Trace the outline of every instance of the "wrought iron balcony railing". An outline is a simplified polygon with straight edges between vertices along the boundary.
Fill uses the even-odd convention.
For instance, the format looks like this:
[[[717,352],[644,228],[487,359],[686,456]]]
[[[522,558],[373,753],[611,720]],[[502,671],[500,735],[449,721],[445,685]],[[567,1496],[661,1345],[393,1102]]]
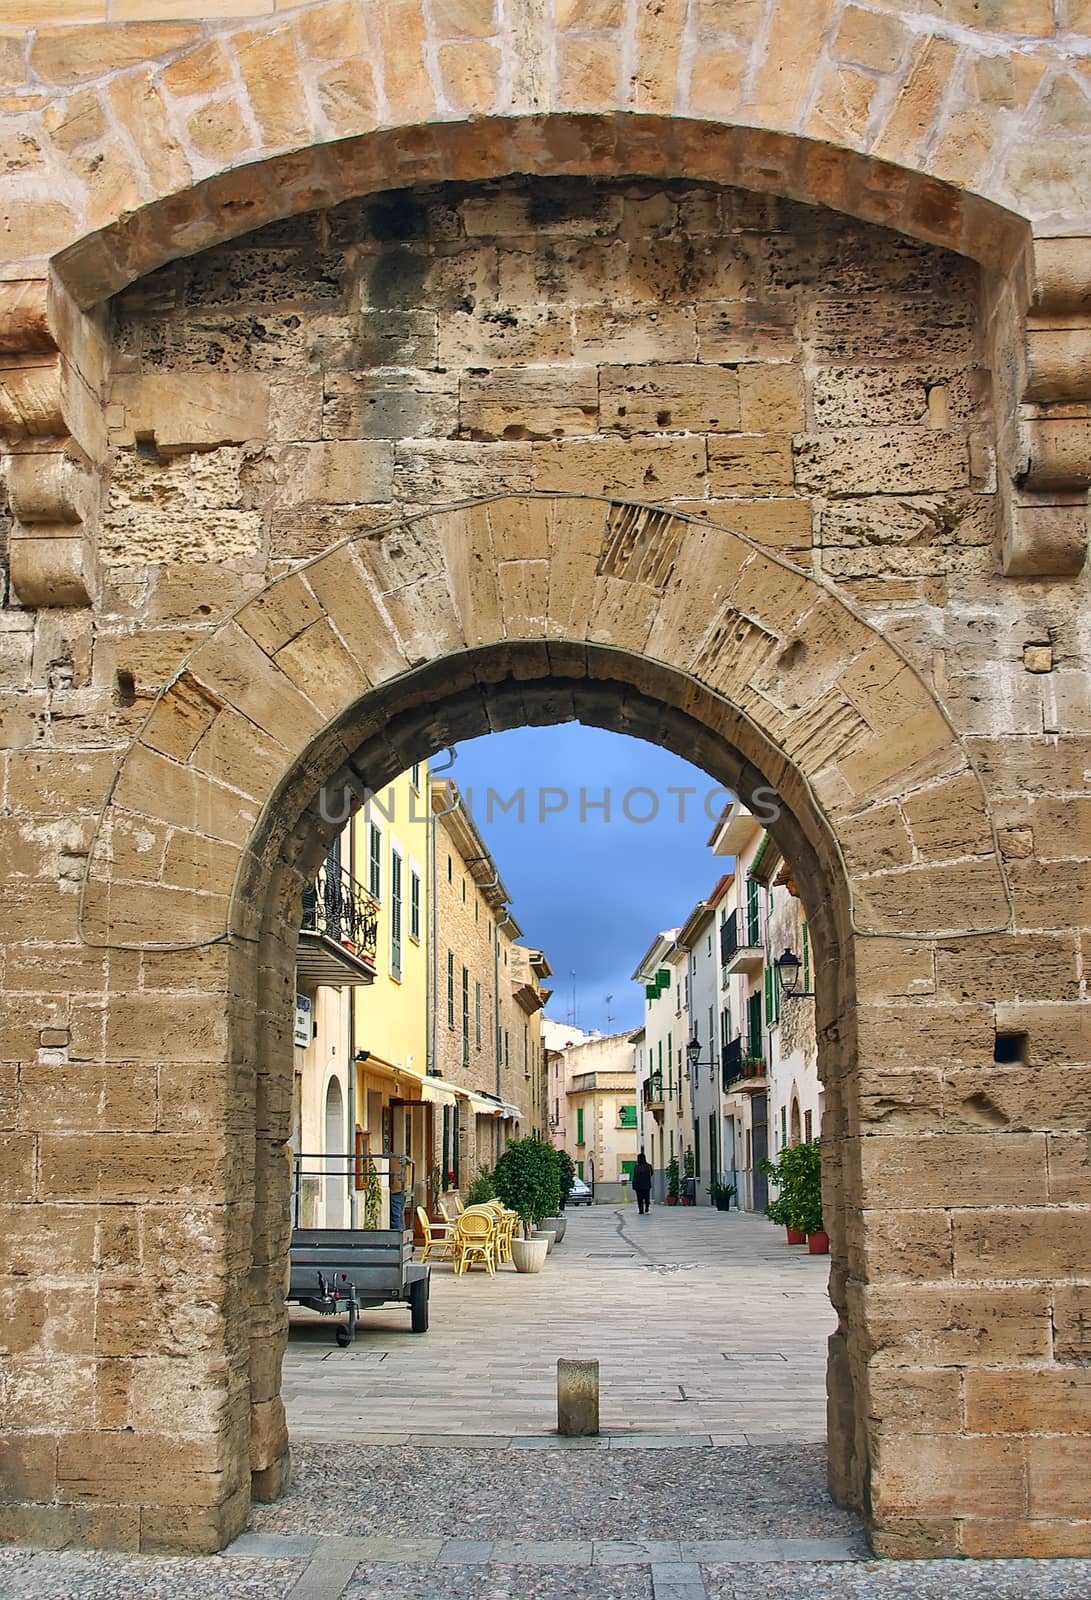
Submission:
[[[722,1083],[725,1091],[740,1083],[755,1079],[764,1079],[767,1069],[764,1057],[753,1053],[744,1054],[744,1036],[738,1035],[724,1047],[723,1054]]]
[[[654,1071],[643,1081],[642,1088],[643,1103],[646,1108],[655,1105],[663,1105],[663,1088],[661,1071]]]
[[[378,908],[364,886],[336,863],[328,859],[303,897],[302,931],[322,935],[368,961],[373,961],[376,951],[378,927]]]

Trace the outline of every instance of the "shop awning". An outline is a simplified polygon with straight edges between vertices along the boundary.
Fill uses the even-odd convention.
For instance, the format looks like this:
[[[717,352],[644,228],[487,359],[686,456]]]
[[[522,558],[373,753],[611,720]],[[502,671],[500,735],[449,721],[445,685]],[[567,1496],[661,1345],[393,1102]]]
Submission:
[[[500,1102],[470,1091],[464,1091],[468,1100],[470,1107],[477,1115],[498,1116],[502,1115],[504,1108]]]
[[[517,1107],[508,1103],[504,1103],[501,1108],[501,1115],[506,1120],[523,1120],[523,1112]]]
[[[420,1073],[413,1069],[403,1067],[398,1071],[399,1087],[405,1089],[411,1086],[419,1091],[421,1101],[449,1105],[457,1103],[460,1093],[453,1085],[440,1078]]]

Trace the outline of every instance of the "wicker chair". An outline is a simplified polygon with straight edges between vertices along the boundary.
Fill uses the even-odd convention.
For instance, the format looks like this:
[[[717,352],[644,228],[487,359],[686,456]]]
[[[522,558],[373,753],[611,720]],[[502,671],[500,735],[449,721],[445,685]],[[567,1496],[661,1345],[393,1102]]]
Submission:
[[[431,1221],[423,1207],[417,1206],[417,1217],[425,1240],[421,1260],[423,1264],[434,1258],[455,1261],[455,1239],[453,1228],[445,1224],[438,1224]]]
[[[494,1275],[497,1257],[497,1239],[498,1227],[495,1219],[483,1210],[466,1209],[458,1218],[453,1236],[455,1273],[461,1276],[476,1261],[482,1261],[490,1275]]]

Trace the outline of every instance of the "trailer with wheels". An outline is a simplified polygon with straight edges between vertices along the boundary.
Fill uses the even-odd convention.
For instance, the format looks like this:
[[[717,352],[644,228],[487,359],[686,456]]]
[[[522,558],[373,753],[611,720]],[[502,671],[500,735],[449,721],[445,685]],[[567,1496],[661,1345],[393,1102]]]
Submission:
[[[338,1320],[334,1334],[341,1348],[352,1344],[360,1311],[400,1301],[409,1308],[411,1330],[418,1334],[428,1330],[430,1267],[413,1261],[413,1231],[406,1226],[401,1197],[412,1194],[412,1164],[407,1158],[385,1153],[368,1157],[365,1177],[367,1200],[359,1207],[367,1222],[383,1220],[394,1226],[319,1226],[302,1224],[331,1213],[348,1220],[357,1210],[346,1185],[357,1182],[358,1157],[299,1155],[295,1159],[288,1301]]]

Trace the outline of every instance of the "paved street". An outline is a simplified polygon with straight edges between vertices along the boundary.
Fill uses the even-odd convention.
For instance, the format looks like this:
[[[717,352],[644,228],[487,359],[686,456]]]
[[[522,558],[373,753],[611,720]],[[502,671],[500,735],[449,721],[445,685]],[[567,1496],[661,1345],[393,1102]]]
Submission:
[[[825,1292],[827,1261],[787,1247],[764,1219],[706,1211],[605,1209],[571,1214],[568,1235],[539,1277],[434,1274],[432,1329],[426,1337],[409,1334],[407,1314],[392,1310],[369,1314],[351,1351],[338,1350],[328,1329],[300,1319],[284,1366],[295,1467],[292,1490],[275,1505],[253,1507],[248,1531],[221,1556],[185,1559],[0,1549],[0,1597],[16,1600],[480,1600],[951,1600],[1088,1600],[1091,1562],[887,1562],[871,1560],[855,1519],[828,1500],[822,1437],[823,1345],[833,1319]],[[602,1364],[602,1438],[561,1442],[552,1434],[555,1360],[559,1356],[597,1356]]]
[[[602,1427],[612,1433],[701,1436],[702,1443],[739,1445],[773,1439],[825,1439],[825,1340],[836,1324],[826,1293],[828,1260],[785,1245],[783,1232],[751,1214],[656,1207],[644,1218],[631,1206],[569,1210],[567,1235],[539,1276],[521,1276],[508,1266],[492,1280],[479,1268],[457,1280],[448,1264],[439,1262],[432,1273],[430,1332],[424,1337],[411,1335],[407,1310],[389,1307],[365,1314],[349,1351],[337,1349],[328,1325],[315,1327],[293,1311],[293,1332],[284,1369],[284,1391],[292,1439],[404,1442],[431,1436],[541,1436],[555,1426],[555,1376],[558,1357],[600,1360]]]

